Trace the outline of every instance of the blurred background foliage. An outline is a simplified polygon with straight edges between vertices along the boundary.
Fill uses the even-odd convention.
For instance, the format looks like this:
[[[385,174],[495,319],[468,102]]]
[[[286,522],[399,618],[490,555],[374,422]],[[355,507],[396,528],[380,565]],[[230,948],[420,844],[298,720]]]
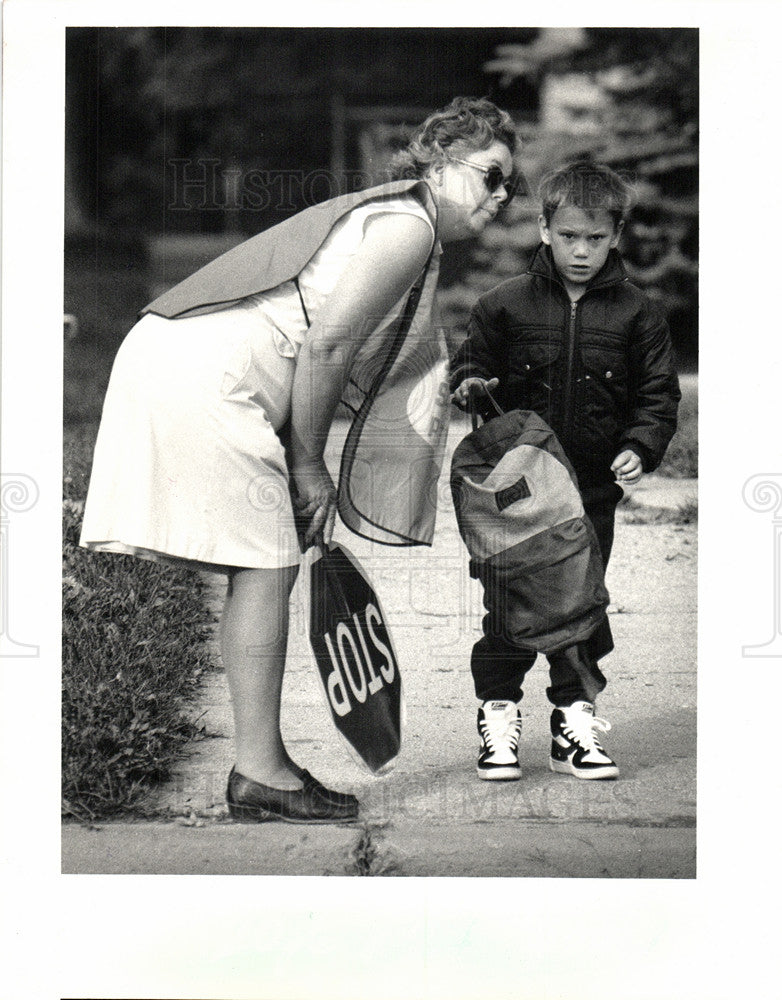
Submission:
[[[448,249],[443,274],[443,320],[452,344],[462,338],[467,312],[479,293],[523,269],[538,239],[536,188],[541,173],[568,158],[589,153],[619,169],[634,185],[637,200],[621,244],[631,277],[659,301],[670,321],[681,368],[695,369],[697,359],[698,129],[698,32],[694,29],[397,28],[393,29],[75,28],[66,29],[66,204],[65,311],[74,318],[69,330],[81,344],[99,343],[110,357],[146,301],[225,249],[312,202],[382,180],[389,157],[425,115],[457,94],[487,95],[514,115],[524,141],[518,159],[531,194],[518,199],[480,239]],[[69,398],[66,384],[66,415],[89,417],[83,397]]]
[[[451,301],[458,312],[480,292],[521,269],[539,239],[537,185],[544,172],[569,159],[586,155],[609,164],[630,182],[636,196],[620,245],[630,278],[658,302],[669,320],[681,367],[695,367],[697,360],[698,227],[698,35],[694,29],[545,29],[529,44],[503,44],[485,68],[500,75],[500,85],[508,88],[521,78],[538,91],[538,114],[532,123],[521,122],[522,148],[518,160],[528,182],[530,196],[515,203],[502,215],[504,225],[485,232],[474,258],[480,269],[468,274],[462,288],[452,290]]]

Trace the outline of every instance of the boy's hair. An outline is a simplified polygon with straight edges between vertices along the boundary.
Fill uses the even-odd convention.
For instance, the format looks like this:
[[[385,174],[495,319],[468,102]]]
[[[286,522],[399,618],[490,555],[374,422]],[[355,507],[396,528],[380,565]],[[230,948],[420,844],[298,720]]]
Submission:
[[[588,212],[599,210],[608,211],[616,228],[624,218],[631,205],[632,191],[623,178],[609,167],[584,157],[546,174],[540,182],[539,193],[542,204],[542,213],[548,227],[557,208],[563,206],[572,206]]]

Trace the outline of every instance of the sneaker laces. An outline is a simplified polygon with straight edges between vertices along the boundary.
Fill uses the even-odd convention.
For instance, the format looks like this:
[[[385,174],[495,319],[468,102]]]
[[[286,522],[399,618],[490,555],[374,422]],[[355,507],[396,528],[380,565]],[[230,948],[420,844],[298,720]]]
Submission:
[[[500,746],[507,747],[513,751],[517,749],[522,727],[522,719],[513,705],[514,711],[512,716],[507,708],[501,712],[496,710],[492,711],[485,710],[479,724],[480,732],[484,742],[491,752],[496,751]]]
[[[596,750],[605,756],[605,751],[600,742],[596,730],[606,733],[612,729],[610,722],[583,710],[578,710],[571,712],[565,710],[562,728],[563,734],[576,742],[584,749],[589,751]]]

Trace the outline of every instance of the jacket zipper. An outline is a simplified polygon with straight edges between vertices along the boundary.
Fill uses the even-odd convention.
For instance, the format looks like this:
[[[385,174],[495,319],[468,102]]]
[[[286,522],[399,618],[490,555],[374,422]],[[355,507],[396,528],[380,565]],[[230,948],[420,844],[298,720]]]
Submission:
[[[571,424],[574,403],[575,383],[573,378],[575,361],[577,325],[577,313],[578,301],[570,303],[569,331],[567,349],[567,363],[565,385],[565,391],[563,411],[563,430],[566,434]]]

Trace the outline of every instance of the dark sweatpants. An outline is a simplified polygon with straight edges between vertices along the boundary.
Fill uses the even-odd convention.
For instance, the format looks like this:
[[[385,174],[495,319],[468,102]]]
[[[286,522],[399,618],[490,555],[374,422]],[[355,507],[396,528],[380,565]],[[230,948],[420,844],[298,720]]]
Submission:
[[[502,634],[493,634],[488,613],[483,620],[484,636],[472,647],[471,668],[477,697],[481,700],[520,700],[523,694],[521,687],[525,676],[535,662],[537,654],[514,645]],[[565,651],[548,656],[551,685],[546,692],[549,699],[555,706],[567,706],[579,700],[593,701],[595,697],[607,684],[597,665],[598,659],[614,649],[607,617],[587,641]],[[588,491],[584,491],[583,498],[585,511],[595,529],[604,567],[607,567],[613,543],[616,505],[623,494],[617,486],[606,500],[605,490],[600,490],[598,500],[591,500]]]

